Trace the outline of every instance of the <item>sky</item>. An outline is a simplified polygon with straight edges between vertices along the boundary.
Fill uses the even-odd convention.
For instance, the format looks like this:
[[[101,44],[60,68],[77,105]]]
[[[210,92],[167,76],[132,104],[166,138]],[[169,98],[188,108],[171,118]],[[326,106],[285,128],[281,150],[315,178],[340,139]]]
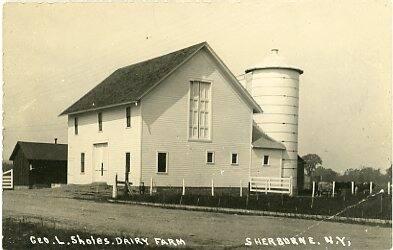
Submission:
[[[323,166],[337,171],[364,166],[385,169],[390,166],[392,151],[392,107],[391,98],[392,76],[392,26],[390,1],[234,1],[183,1],[151,1],[128,3],[106,3],[28,4],[8,3],[3,6],[3,157],[7,161],[17,140],[52,142],[56,136],[60,143],[67,143],[67,118],[57,116],[65,109],[118,68],[167,53],[204,41],[208,43],[236,76],[242,74],[246,68],[263,60],[272,48],[277,48],[288,61],[304,70],[300,80],[299,133],[299,156],[314,152],[322,158]]]

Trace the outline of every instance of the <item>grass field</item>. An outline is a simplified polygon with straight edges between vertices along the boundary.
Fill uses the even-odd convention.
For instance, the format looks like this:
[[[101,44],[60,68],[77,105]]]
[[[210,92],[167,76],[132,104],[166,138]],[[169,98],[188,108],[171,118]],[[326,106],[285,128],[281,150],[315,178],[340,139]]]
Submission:
[[[233,208],[268,211],[288,213],[294,213],[320,215],[332,215],[339,214],[340,216],[347,217],[392,220],[392,197],[385,194],[380,194],[373,196],[359,195],[355,196],[325,197],[316,197],[313,199],[308,196],[303,196],[291,197],[284,195],[255,194],[248,196],[246,195],[242,197],[231,195],[220,194],[213,197],[208,195],[202,195],[192,194],[183,196],[179,193],[169,192],[160,192],[151,196],[147,194],[143,195],[136,195],[128,197],[121,197],[120,199],[128,200],[149,202],[169,204],[178,204],[200,206],[218,207]]]

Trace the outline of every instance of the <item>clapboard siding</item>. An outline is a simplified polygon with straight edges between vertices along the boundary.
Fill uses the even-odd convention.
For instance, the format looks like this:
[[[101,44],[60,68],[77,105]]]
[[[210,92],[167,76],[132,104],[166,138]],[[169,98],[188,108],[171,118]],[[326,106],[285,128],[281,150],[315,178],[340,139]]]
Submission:
[[[251,176],[256,177],[281,177],[282,167],[281,156],[282,158],[282,150],[270,149],[260,149],[254,148],[252,151],[252,159]],[[263,161],[264,155],[269,155],[269,165],[267,166],[263,166]]]
[[[152,177],[156,186],[181,186],[183,177],[187,186],[210,186],[212,177],[216,187],[233,186],[238,186],[241,178],[245,186],[248,181],[251,151],[250,147],[251,143],[252,109],[244,102],[215,62],[205,50],[201,50],[193,57],[159,85],[144,98],[141,103],[142,115],[142,181],[147,185]],[[212,131],[211,142],[196,142],[188,140],[188,134],[189,90],[190,80],[202,80],[212,82]],[[156,163],[157,151],[165,151],[169,153],[168,174],[157,174]],[[206,150],[215,151],[215,165],[206,164]],[[237,152],[239,156],[239,166],[230,165],[231,152]]]
[[[70,115],[68,121],[68,182],[75,184],[85,184],[94,182],[92,173],[93,169],[93,145],[97,143],[108,143],[108,172],[106,180],[108,184],[113,184],[116,172],[120,180],[124,180],[125,176],[125,152],[131,152],[131,172],[129,177],[133,185],[139,185],[140,177],[140,161],[141,149],[140,145],[141,131],[141,125],[140,106],[131,105],[131,127],[126,129],[126,106],[115,107],[102,110],[103,118],[103,131],[99,133],[98,128],[97,112],[89,112],[78,115],[79,129],[78,135],[74,135],[74,115]],[[81,173],[80,168],[80,158],[83,151],[85,154],[85,173]]]

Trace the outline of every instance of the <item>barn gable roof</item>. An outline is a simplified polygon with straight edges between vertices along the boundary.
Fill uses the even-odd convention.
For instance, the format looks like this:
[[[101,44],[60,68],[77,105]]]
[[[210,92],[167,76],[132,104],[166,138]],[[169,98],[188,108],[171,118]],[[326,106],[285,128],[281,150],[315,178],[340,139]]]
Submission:
[[[22,150],[23,153],[28,160],[37,160],[60,161],[67,161],[67,155],[68,149],[67,144],[58,144],[48,143],[30,142],[18,141],[14,148],[9,160],[14,160],[15,157],[18,150]]]
[[[230,77],[236,88],[247,104],[251,106],[255,112],[263,112],[260,107],[251,96],[238,81],[221,60],[217,56],[206,42],[203,42],[189,47],[158,57],[121,68],[117,70],[64,111],[59,115],[73,114],[115,106],[138,102],[156,86],[187,61],[201,49],[206,48]]]
[[[252,144],[253,148],[258,148],[277,149],[284,150],[287,148],[281,143],[276,141],[270,137],[261,130],[256,123],[253,124],[252,139]]]

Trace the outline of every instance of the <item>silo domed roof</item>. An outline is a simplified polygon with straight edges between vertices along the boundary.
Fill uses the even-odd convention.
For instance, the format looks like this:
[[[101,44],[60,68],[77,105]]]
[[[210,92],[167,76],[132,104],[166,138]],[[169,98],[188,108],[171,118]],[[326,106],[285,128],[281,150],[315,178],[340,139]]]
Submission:
[[[254,70],[263,69],[291,69],[296,71],[300,74],[302,74],[303,70],[288,63],[285,58],[280,55],[279,54],[279,50],[277,49],[273,49],[269,52],[271,53],[265,57],[262,62],[259,63],[254,66],[253,66],[246,70],[246,73]]]

